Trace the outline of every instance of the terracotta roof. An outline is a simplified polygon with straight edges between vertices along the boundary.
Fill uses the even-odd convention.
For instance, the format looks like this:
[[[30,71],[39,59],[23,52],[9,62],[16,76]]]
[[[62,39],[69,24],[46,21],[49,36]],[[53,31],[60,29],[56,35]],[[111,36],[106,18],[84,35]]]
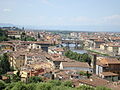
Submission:
[[[102,72],[101,74],[105,76],[118,76],[118,74],[110,72]]]
[[[103,40],[98,40],[100,39],[96,40],[93,41],[97,42],[106,42]]]
[[[2,76],[2,80],[6,80],[10,78],[6,76]]]
[[[110,83],[104,86],[108,87],[106,88],[111,88],[113,90],[120,90],[120,83],[118,82],[112,82],[114,83]]]
[[[120,40],[120,37],[109,37],[113,40]]]
[[[20,40],[13,40],[9,41],[3,41],[5,42],[12,43],[23,42]]]
[[[98,60],[97,59],[96,65],[98,65],[104,67],[109,67],[107,65],[102,63]]]
[[[63,48],[57,48],[53,49],[56,51],[60,51],[60,52],[64,51]]]
[[[6,41],[4,42],[14,43],[18,43],[16,42],[28,44],[34,44],[32,43],[37,44],[52,44],[51,41],[24,41],[16,40],[12,40],[10,41]]]
[[[96,77],[92,77],[89,79],[83,79],[79,80],[79,82],[84,84],[89,85],[95,87],[100,86],[104,86],[108,84],[110,82],[108,81],[107,80]]]
[[[90,68],[89,64],[84,62],[70,61],[72,62],[62,62],[63,67],[81,67]]]
[[[99,62],[100,60],[100,63],[105,64],[120,64],[120,61],[118,59],[112,58],[108,58],[102,57],[104,58],[100,58]]]
[[[6,45],[13,46],[13,44],[7,43],[3,43],[5,42],[1,43],[0,44],[1,45]]]

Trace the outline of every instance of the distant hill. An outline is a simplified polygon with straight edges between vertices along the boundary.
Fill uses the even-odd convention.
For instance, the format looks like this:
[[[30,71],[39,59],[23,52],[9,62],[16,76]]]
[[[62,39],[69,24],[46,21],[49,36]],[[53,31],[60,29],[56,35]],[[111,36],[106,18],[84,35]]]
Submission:
[[[11,27],[15,26],[15,25],[8,23],[0,23],[0,27]]]

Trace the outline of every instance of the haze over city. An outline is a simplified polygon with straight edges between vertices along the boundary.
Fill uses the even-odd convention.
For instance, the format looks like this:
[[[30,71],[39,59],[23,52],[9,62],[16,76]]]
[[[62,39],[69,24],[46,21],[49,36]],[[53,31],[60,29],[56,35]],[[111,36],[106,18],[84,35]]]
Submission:
[[[0,25],[11,25],[11,24],[19,26],[23,26],[27,28],[36,29],[41,29],[60,30],[66,30],[89,31],[112,31],[119,32],[120,26],[120,0],[77,0],[1,0],[0,5]]]

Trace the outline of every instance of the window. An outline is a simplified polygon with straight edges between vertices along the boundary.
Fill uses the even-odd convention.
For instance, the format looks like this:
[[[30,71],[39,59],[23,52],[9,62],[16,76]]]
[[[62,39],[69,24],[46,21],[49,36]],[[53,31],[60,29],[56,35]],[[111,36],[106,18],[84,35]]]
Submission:
[[[36,47],[39,48],[39,46]]]

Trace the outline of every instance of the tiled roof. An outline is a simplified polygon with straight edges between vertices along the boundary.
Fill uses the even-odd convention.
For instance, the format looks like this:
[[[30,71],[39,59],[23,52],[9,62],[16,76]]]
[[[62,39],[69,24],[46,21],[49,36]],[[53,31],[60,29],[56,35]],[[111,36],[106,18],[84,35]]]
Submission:
[[[92,77],[88,79],[83,79],[79,80],[79,82],[84,84],[89,85],[95,87],[100,86],[104,86],[108,84],[110,82],[108,81],[107,80],[96,77]]]
[[[101,74],[105,76],[118,76],[118,74],[110,72],[102,72]]]
[[[63,67],[81,67],[90,68],[89,64],[84,62],[72,61],[70,62],[62,62]]]
[[[101,64],[120,64],[120,61],[118,59],[112,58],[106,58],[104,57],[99,60]]]

